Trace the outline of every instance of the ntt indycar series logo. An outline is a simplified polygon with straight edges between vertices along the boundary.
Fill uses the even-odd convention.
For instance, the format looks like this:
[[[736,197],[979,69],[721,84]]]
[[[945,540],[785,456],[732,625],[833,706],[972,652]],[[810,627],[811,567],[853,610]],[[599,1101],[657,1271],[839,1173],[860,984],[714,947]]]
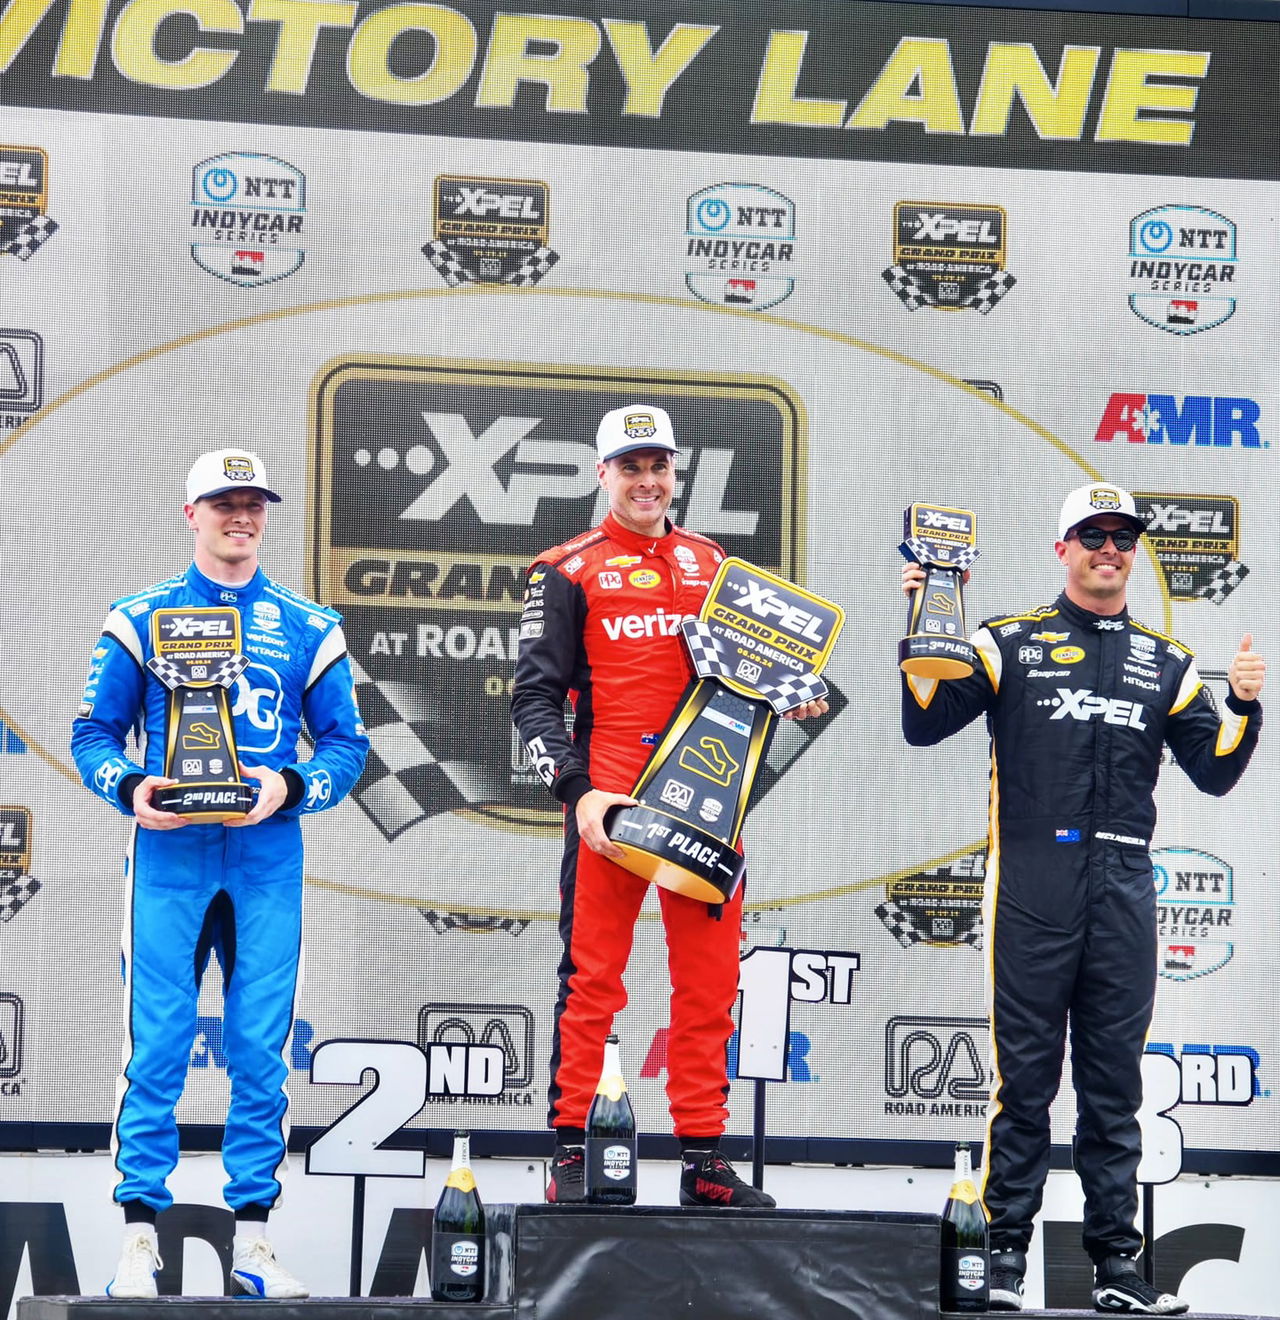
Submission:
[[[794,202],[780,192],[755,184],[723,183],[706,187],[688,198],[686,206],[686,287],[704,302],[761,311],[784,300],[793,292],[796,255],[796,219]]]
[[[1134,216],[1130,224],[1129,306],[1142,321],[1168,333],[1183,336],[1214,329],[1235,313],[1238,272],[1236,224],[1221,213],[1198,207],[1165,204]]]
[[[300,244],[305,217],[306,187],[303,173],[280,158],[254,153],[228,153],[203,160],[193,168],[191,228],[194,236],[190,251],[197,264],[211,275],[246,288],[282,280],[301,268],[305,254]]]
[[[1171,847],[1153,850],[1152,860],[1157,900],[1157,917],[1159,948],[1159,975],[1167,980],[1187,981],[1201,978],[1221,969],[1233,957],[1234,877],[1231,865],[1217,857],[1196,849]]]

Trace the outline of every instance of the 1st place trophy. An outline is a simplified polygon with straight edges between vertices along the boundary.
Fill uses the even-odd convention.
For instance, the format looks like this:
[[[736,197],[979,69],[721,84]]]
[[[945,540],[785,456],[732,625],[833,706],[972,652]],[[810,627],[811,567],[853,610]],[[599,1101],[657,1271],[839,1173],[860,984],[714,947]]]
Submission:
[[[162,608],[153,612],[151,624],[152,656],[147,663],[148,670],[168,691],[163,776],[177,780],[176,784],[156,789],[150,801],[160,810],[173,812],[195,822],[212,823],[244,816],[253,808],[254,787],[240,779],[229,689],[249,663],[241,652],[240,617],[237,609],[220,607]]]
[[[698,677],[671,718],[631,793],[641,805],[611,810],[606,833],[625,853],[619,865],[662,886],[713,905],[731,899],[744,872],[744,859],[736,848],[752,788],[778,716],[824,696],[829,689],[820,676],[845,620],[842,607],[734,556],[722,561],[697,619],[686,619],[681,626]]]
[[[908,674],[922,678],[945,679],[963,678],[972,673],[978,658],[967,636],[963,614],[962,577],[978,557],[974,515],[971,511],[915,502],[904,511],[904,540],[899,548],[905,558],[921,565],[927,577],[921,588],[911,593],[906,636],[899,643],[899,667]]]

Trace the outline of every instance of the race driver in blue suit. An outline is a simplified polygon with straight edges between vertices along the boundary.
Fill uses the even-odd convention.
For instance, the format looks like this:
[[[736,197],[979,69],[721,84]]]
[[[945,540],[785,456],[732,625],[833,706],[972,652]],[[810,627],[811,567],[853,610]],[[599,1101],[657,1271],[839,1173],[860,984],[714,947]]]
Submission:
[[[280,1199],[286,1164],[288,1054],[300,981],[303,860],[301,816],[333,806],[352,788],[368,751],[339,616],[272,581],[258,565],[269,504],[279,502],[257,455],[230,448],[199,455],[188,474],[184,515],[194,535],[194,562],[182,573],[114,604],[95,648],[70,742],[84,784],[135,822],[126,863],[127,907],[122,949],[128,1025],[112,1141],[118,1177],[114,1198],[125,1210],[125,1245],[107,1295],[121,1299],[157,1296],[156,1214],[173,1203],[165,1182],[178,1161],[177,1106],[184,1084],[195,1032],[199,983],[211,951],[216,951],[224,980],[224,1046],[232,1091],[222,1146],[226,1201],[235,1216],[231,1291],[268,1298],[306,1298],[309,1290],[277,1261],[266,1235],[267,1216]],[[156,609],[229,606],[240,613],[241,647],[248,664],[229,694],[242,780],[255,786],[255,802],[246,816],[217,823],[194,823],[153,803],[155,790],[177,782],[164,776],[167,690],[145,667],[152,653],[150,618]],[[314,748],[308,760],[297,759],[303,725]],[[131,731],[142,745],[141,765],[127,754]]]

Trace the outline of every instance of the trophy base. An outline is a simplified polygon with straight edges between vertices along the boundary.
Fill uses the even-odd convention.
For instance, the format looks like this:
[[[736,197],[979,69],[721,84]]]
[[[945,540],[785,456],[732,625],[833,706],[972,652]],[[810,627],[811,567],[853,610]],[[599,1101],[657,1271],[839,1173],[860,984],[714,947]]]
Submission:
[[[977,651],[967,639],[933,634],[912,634],[902,639],[899,645],[899,666],[901,670],[916,677],[932,679],[954,679],[967,677],[973,672],[977,662]]]
[[[605,827],[609,838],[625,852],[624,858],[617,861],[622,867],[665,888],[694,899],[716,905],[730,901],[741,881],[746,861],[729,840],[718,838],[666,813],[643,806],[614,809]]]
[[[196,823],[215,823],[243,817],[252,810],[254,803],[254,788],[247,783],[222,781],[184,783],[156,789],[152,796],[152,804],[160,810],[172,812]]]

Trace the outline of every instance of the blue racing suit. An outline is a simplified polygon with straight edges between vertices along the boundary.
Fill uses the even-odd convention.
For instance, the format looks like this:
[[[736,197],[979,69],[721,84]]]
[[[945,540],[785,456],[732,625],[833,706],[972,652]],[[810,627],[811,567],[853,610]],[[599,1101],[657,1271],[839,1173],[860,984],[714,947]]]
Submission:
[[[241,615],[242,650],[250,662],[231,690],[233,723],[241,763],[277,769],[289,785],[285,802],[270,818],[244,829],[197,823],[170,831],[134,828],[126,864],[127,902],[122,948],[127,1005],[126,1038],[111,1142],[119,1177],[114,1199],[164,1209],[173,1202],[165,1184],[179,1157],[175,1107],[182,1093],[195,1032],[199,985],[211,948],[217,951],[224,978],[224,1047],[232,1090],[222,1149],[228,1206],[275,1205],[286,1165],[288,1049],[300,979],[303,855],[300,816],[335,805],[352,787],[363,769],[368,743],[354,696],[350,665],[338,615],[276,584],[260,570],[243,588],[226,588],[191,567],[182,574],[114,604],[95,648],[70,743],[85,786],[129,816],[133,792],[145,774],[164,774],[167,689],[144,667],[152,652],[150,617],[156,608],[234,606]],[[125,755],[131,730],[145,746],[143,768]],[[309,760],[296,759],[303,720],[315,748]]]

